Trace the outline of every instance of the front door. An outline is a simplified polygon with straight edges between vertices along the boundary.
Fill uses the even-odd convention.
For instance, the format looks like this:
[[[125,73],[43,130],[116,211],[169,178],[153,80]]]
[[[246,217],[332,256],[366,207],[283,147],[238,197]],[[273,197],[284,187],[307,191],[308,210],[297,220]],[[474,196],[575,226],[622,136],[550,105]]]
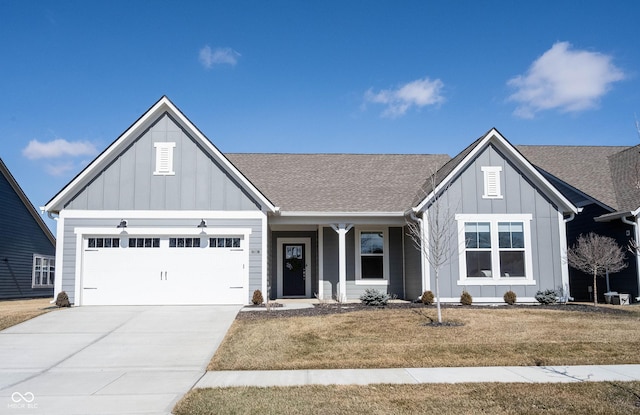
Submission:
[[[283,278],[283,296],[305,296],[306,292],[306,273],[305,244],[289,243],[285,243],[282,250]]]

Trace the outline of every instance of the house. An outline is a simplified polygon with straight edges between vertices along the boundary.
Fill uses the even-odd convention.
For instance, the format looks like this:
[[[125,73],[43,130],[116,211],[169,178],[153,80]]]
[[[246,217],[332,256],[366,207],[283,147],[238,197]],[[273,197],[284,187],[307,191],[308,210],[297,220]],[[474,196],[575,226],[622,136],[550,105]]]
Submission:
[[[55,238],[18,184],[2,160],[0,158],[0,209],[3,213],[0,217],[0,227],[4,235],[0,243],[0,299],[47,297],[53,297],[55,266]]]
[[[638,227],[640,208],[640,146],[517,146],[518,150],[534,164],[544,176],[582,211],[567,225],[568,246],[572,246],[580,234],[593,232],[614,238],[619,245],[626,248],[631,240],[639,241]],[[627,255],[628,268],[610,276],[608,288],[606,279],[598,278],[599,301],[604,301],[604,292],[613,291],[630,294],[631,298],[639,297],[640,279],[638,257],[629,251]],[[570,267],[570,294],[576,301],[593,301],[593,277]]]
[[[537,290],[569,285],[568,267],[562,258],[566,249],[566,222],[575,216],[579,209],[494,128],[452,159],[448,155],[332,154],[222,154],[170,100],[164,96],[47,203],[44,210],[57,217],[58,242],[56,256],[59,272],[54,292],[66,291],[74,305],[123,304],[247,304],[256,289],[275,299],[283,297],[357,299],[366,288],[374,288],[407,299],[414,299],[434,286],[434,273],[408,235],[407,220],[426,226],[436,201],[446,199],[456,208],[454,220],[449,223],[449,232],[456,240],[456,255],[439,274],[442,299],[457,302],[463,289],[473,294],[475,302],[499,302],[506,291],[513,290],[521,301],[533,301]],[[435,186],[429,178],[437,170]]]

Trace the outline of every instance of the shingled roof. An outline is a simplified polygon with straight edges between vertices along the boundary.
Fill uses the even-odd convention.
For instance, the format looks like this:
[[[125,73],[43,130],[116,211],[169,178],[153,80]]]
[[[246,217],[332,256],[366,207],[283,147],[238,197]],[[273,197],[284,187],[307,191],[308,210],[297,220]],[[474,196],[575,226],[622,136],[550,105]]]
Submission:
[[[640,208],[640,146],[635,146],[609,156],[609,165],[616,195],[617,207],[618,211],[631,211]]]
[[[531,163],[597,200],[616,210],[622,209],[625,203],[621,203],[616,194],[616,188],[625,185],[617,181],[614,177],[610,162],[611,157],[630,148],[625,146],[555,146],[521,145],[516,147]]]
[[[273,154],[239,153],[226,154],[228,159],[273,203],[284,211],[313,212],[401,212],[415,205],[430,190],[430,175],[437,170],[440,177],[446,176],[477,144],[477,140],[453,158],[445,154]],[[516,145],[516,149],[536,167],[616,211],[634,210],[640,207],[640,146],[571,146],[549,145]],[[560,191],[565,194],[573,192],[570,188],[556,183]]]
[[[268,199],[283,211],[314,212],[403,212],[412,206],[413,197],[430,173],[443,165],[451,158],[447,155],[418,154],[236,154],[224,154]]]

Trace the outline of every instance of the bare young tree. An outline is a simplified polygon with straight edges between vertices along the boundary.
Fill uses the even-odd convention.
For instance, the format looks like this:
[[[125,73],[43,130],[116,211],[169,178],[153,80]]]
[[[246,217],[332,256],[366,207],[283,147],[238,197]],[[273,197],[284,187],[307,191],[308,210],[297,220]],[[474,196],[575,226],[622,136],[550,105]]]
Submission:
[[[433,269],[435,274],[435,293],[438,323],[443,323],[442,318],[439,283],[440,270],[457,253],[455,237],[456,233],[451,231],[451,224],[455,222],[455,211],[444,196],[446,190],[439,193],[435,193],[428,209],[422,219],[422,223],[414,221],[407,221],[408,235],[412,240],[416,249],[420,251],[422,255]],[[435,171],[430,178],[431,188],[434,192],[438,184]]]
[[[607,271],[611,273],[618,272],[627,267],[625,260],[625,254],[623,248],[619,246],[613,238],[600,235],[591,232],[586,235],[581,234],[574,245],[567,250],[567,259],[570,266],[583,272],[593,275],[593,284],[594,306],[597,306],[597,276],[604,276]]]

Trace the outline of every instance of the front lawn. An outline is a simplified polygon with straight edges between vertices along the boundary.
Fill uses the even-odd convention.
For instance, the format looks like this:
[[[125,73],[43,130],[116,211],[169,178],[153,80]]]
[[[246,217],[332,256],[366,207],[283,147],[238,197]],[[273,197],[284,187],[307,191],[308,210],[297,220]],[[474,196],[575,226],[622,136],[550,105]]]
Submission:
[[[420,367],[531,365],[640,364],[640,308],[634,306],[617,308],[621,313],[566,311],[570,306],[559,305],[555,308],[506,306],[494,307],[453,307],[444,309],[444,319],[463,324],[455,327],[436,327],[423,325],[430,318],[435,318],[435,308],[406,308],[370,309],[345,313],[300,317],[268,318],[255,314],[255,318],[237,318],[209,365],[208,370],[271,370],[294,369]],[[286,311],[272,311],[263,313],[286,313]]]
[[[585,382],[566,384],[500,384],[496,383],[472,384],[373,385],[365,386],[314,386],[259,388],[254,387],[203,389],[192,390],[173,408],[176,415],[234,414],[301,414],[310,413],[340,415],[363,414],[371,415],[436,413],[442,415],[478,413],[495,414],[626,414],[635,413],[639,410],[640,382],[600,383]]]
[[[41,298],[39,299],[17,300],[6,300],[0,301],[0,330],[2,330],[25,321],[56,308],[54,305],[50,304],[51,298]]]

